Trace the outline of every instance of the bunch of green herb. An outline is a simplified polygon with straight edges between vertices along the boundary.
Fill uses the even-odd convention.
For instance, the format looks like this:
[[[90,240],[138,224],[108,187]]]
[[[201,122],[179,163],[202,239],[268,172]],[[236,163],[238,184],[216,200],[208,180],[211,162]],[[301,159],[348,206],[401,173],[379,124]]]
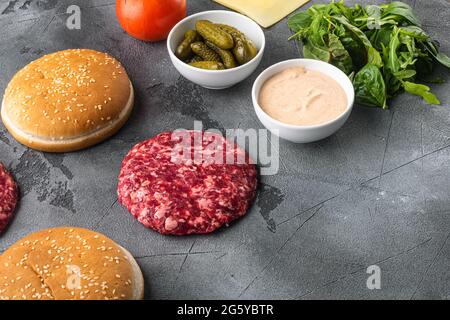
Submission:
[[[333,2],[326,4],[315,4],[307,10],[293,15],[288,21],[289,28],[295,33],[290,39],[297,39],[303,41],[303,54],[305,58],[317,59],[331,63],[346,73],[353,81],[358,102],[364,105],[388,109],[387,100],[403,91],[420,96],[429,104],[440,104],[439,99],[431,92],[428,86],[416,83],[417,79],[431,72],[435,61],[450,68],[450,58],[444,54],[439,52],[439,43],[429,37],[421,27],[421,24],[411,7],[404,3],[396,1],[387,4],[349,7],[345,5],[343,1]]]

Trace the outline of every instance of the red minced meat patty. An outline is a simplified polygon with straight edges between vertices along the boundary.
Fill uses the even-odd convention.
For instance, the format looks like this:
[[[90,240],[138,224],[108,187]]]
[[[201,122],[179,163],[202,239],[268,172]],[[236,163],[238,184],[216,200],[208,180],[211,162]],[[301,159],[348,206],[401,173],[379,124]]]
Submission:
[[[17,203],[18,197],[18,189],[16,183],[12,177],[7,171],[4,166],[0,162],[0,234],[2,233],[8,224],[12,217]]]
[[[235,144],[215,133],[196,131],[182,131],[183,138],[168,131],[134,146],[123,161],[119,178],[118,191],[119,201],[145,226],[162,234],[181,235],[210,233],[236,219],[245,215],[255,198],[257,186],[257,170],[247,153]],[[227,156],[235,158],[231,165],[218,160]],[[182,156],[180,145],[185,146],[189,143],[184,153],[187,157]],[[194,140],[202,143],[194,144]],[[241,158],[240,162],[235,160]]]

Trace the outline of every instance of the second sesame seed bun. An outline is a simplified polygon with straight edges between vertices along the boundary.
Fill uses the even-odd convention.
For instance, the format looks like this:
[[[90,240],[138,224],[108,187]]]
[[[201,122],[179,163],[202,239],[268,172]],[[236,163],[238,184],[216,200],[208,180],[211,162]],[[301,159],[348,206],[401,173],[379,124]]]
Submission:
[[[144,280],[140,269],[136,261],[129,252],[102,234],[88,230],[77,228],[64,227],[43,230],[26,236],[13,245],[0,256],[0,300],[142,300],[144,295]]]
[[[31,148],[47,152],[68,152],[80,150],[94,145],[114,135],[127,121],[133,108],[134,100],[134,90],[131,82],[124,68],[117,60],[105,53],[87,49],[74,49],[61,51],[41,57],[27,65],[15,75],[8,85],[3,98],[1,110],[1,117],[5,126],[14,138],[23,144]]]

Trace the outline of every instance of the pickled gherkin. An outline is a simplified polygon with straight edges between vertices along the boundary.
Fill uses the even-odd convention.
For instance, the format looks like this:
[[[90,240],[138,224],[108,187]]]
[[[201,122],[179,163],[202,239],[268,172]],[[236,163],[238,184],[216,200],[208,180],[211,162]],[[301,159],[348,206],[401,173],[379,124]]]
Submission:
[[[188,65],[195,67],[208,70],[221,70],[225,69],[225,67],[221,62],[213,61],[201,61],[197,62],[193,62]]]
[[[186,60],[186,62],[189,64],[190,63],[203,61],[203,60],[200,56],[196,55],[194,55],[194,56]]]
[[[237,29],[231,26],[224,24],[217,24],[221,29],[229,33],[233,38],[235,43],[235,47],[233,48],[233,52],[239,64],[242,65],[252,60],[257,55],[258,51],[256,47],[253,42],[249,39],[241,32]]]
[[[184,34],[184,39],[181,43],[177,48],[175,53],[178,58],[182,60],[188,59],[192,54],[191,44],[196,41],[200,40],[200,38],[196,30],[189,30]]]
[[[236,67],[237,66],[233,53],[227,50],[222,49],[218,47],[214,44],[208,41],[207,40],[206,45],[217,53],[220,57],[223,63],[227,69],[231,69]]]
[[[201,57],[203,60],[208,61],[215,61],[220,62],[221,60],[220,56],[213,50],[208,47],[205,43],[201,42],[194,42],[191,46],[192,51],[197,55]]]
[[[211,22],[207,20],[200,20],[196,22],[196,29],[199,34],[207,41],[209,41],[213,43],[220,48],[225,50],[232,49],[234,45],[234,41],[231,35],[216,25]]]

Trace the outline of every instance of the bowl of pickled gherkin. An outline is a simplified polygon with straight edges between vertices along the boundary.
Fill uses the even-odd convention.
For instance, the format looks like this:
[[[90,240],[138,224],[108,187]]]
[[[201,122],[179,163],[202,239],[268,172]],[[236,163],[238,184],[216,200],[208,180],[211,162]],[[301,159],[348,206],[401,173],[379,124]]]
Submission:
[[[260,26],[246,16],[230,11],[216,10],[198,13],[190,16],[179,22],[170,32],[167,43],[169,53],[172,63],[182,76],[199,85],[209,89],[222,89],[230,87],[244,80],[254,72],[261,61],[265,46],[265,38],[264,33]]]

